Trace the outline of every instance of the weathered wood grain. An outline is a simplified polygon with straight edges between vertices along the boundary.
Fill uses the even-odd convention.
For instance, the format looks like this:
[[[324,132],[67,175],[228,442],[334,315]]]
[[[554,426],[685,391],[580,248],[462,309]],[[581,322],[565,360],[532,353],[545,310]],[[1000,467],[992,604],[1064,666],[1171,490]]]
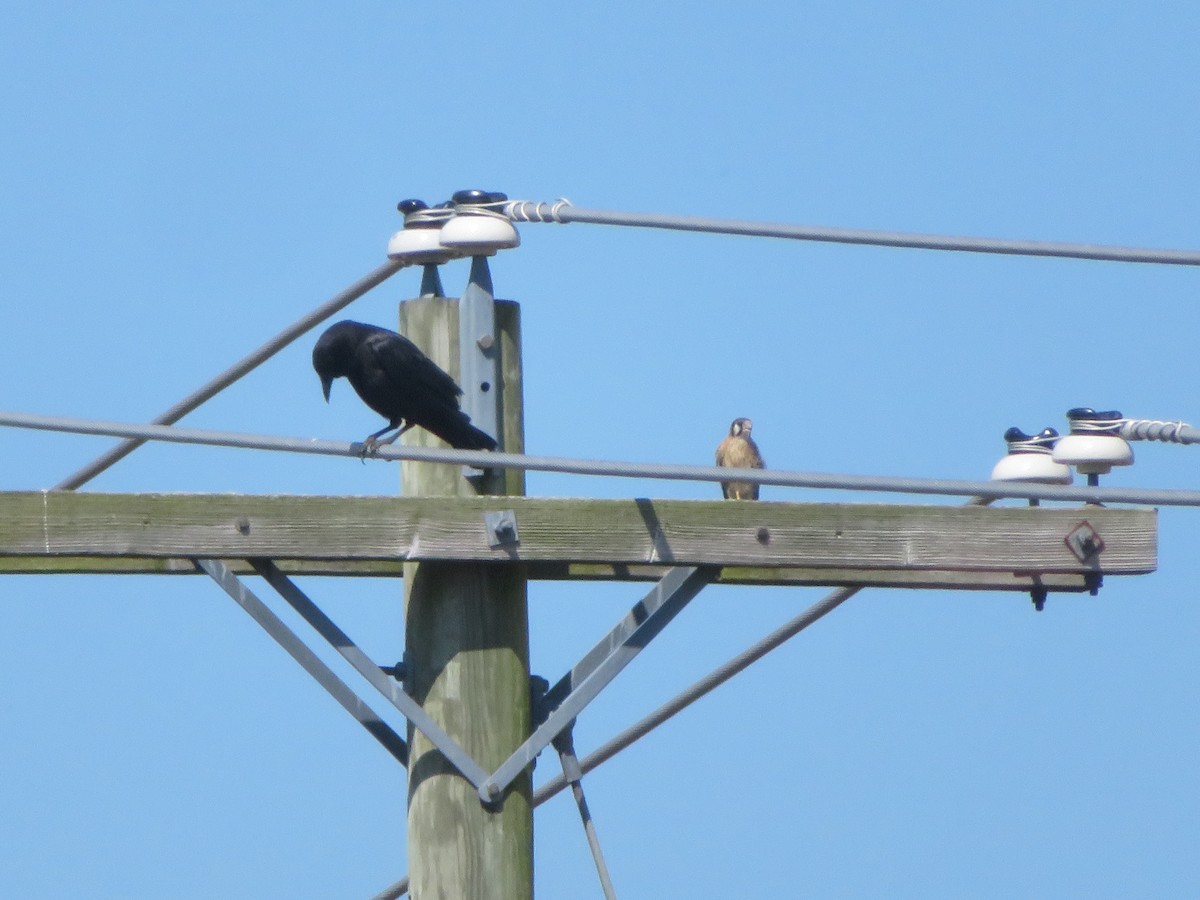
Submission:
[[[755,503],[722,501],[604,500],[508,497],[422,497],[418,498],[155,494],[100,494],[51,491],[0,493],[0,557],[269,558],[347,563],[443,560],[578,564],[606,566],[711,565],[726,567],[887,571],[1141,574],[1156,567],[1156,512],[1150,509],[844,504]],[[1065,544],[1066,535],[1085,519],[1102,536],[1105,548],[1096,558],[1081,563]],[[517,520],[518,544],[490,548],[483,514],[490,510],[512,510]]]
[[[404,493],[425,498],[393,518],[384,508],[382,521],[365,522],[352,511],[333,511],[339,526],[324,530],[328,539],[343,529],[353,533],[352,542],[373,542],[392,558],[405,558],[405,688],[455,741],[489,773],[499,766],[531,732],[527,596],[523,566],[482,564],[478,548],[487,546],[481,510],[507,507],[519,497],[481,497],[477,494],[524,494],[524,473],[516,470],[495,471],[471,484],[459,466],[406,463],[402,465]],[[420,733],[410,729],[407,818],[412,897],[458,897],[485,900],[527,900],[533,893],[531,773],[526,770],[490,808],[482,805],[475,790]],[[519,307],[510,301],[496,304],[495,337],[501,372],[500,383],[490,386],[499,393],[504,448],[520,452],[523,447]],[[402,303],[401,329],[449,373],[459,376],[459,300],[428,297]],[[433,439],[419,428],[405,434],[406,443],[429,443]],[[453,555],[426,555],[420,548],[459,547]],[[462,506],[462,513],[447,519],[446,514]]]

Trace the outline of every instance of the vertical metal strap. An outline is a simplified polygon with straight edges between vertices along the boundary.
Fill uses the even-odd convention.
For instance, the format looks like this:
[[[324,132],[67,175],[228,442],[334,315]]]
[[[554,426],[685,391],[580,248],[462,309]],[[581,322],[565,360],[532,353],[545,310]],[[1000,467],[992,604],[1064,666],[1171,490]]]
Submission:
[[[656,586],[576,666],[547,693],[544,707],[554,710],[533,733],[488,779],[479,791],[485,801],[504,790],[511,782],[603,689],[713,578],[716,570],[706,567],[676,567],[669,570]]]
[[[193,561],[200,570],[207,574],[234,600],[285,650],[403,765],[408,764],[408,748],[406,742],[385,722],[346,684],[281,620],[220,561],[198,559]]]
[[[461,406],[474,425],[497,440],[500,450],[504,449],[500,413],[500,392],[499,349],[496,336],[493,286],[486,256],[472,257],[469,282],[459,302],[460,382],[463,392]]]

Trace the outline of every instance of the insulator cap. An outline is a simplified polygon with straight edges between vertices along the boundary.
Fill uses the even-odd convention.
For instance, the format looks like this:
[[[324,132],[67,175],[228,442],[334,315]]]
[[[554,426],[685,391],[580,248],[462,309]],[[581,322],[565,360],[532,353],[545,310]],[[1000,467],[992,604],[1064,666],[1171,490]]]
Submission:
[[[440,237],[442,245],[457,251],[460,255],[489,256],[502,249],[514,248],[520,245],[519,234],[511,222],[504,215],[461,211],[442,227]]]
[[[1113,466],[1123,466],[1132,464],[1134,458],[1132,449],[1126,441],[1115,434],[1095,433],[1073,433],[1059,439],[1054,448],[1053,458],[1056,462],[1075,466],[1081,474],[1104,474],[1109,472]]]
[[[466,189],[455,192],[450,201],[457,206],[474,206],[485,205],[503,202],[509,199],[506,193],[494,191],[485,191],[477,189]]]
[[[453,194],[451,199],[454,204],[459,205],[481,205],[489,202],[490,196],[488,192],[476,189],[466,189],[457,191]]]
[[[441,244],[441,230],[436,223],[405,228],[393,234],[388,243],[387,255],[391,259],[415,265],[439,265],[462,255],[452,249]]]
[[[1053,484],[1069,484],[1073,481],[1071,471],[1068,466],[1055,462],[1051,455],[1052,449],[1059,436],[1054,428],[1046,428],[1034,436],[1027,434],[1019,428],[1011,427],[1003,434],[1008,447],[1008,454],[994,466],[991,476],[992,480],[1014,481]]]
[[[1004,439],[1008,446],[1008,453],[1050,453],[1055,443],[1059,438],[1059,434],[1055,429],[1047,427],[1035,435],[1028,435],[1015,426],[1008,429],[1004,434]]]
[[[1073,477],[1070,468],[1066,465],[1058,463],[1047,453],[1037,452],[1014,452],[1003,457],[996,463],[991,474],[991,480],[1014,481],[1049,484],[1071,484]]]
[[[397,205],[397,210],[404,215],[407,216],[414,212],[428,209],[428,205],[423,200],[411,198],[400,201]]]
[[[1090,407],[1077,407],[1070,410],[1066,414],[1072,434],[1089,433],[1107,433],[1116,434],[1123,420],[1122,412],[1115,410],[1111,410],[1098,412]]]

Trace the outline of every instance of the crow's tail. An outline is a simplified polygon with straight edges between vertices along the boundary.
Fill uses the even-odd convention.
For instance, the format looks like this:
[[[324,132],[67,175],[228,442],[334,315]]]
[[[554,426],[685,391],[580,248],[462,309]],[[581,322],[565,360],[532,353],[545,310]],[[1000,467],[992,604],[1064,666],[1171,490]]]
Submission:
[[[465,414],[460,412],[457,416],[447,418],[439,423],[435,427],[425,426],[432,432],[456,449],[483,450],[495,450],[497,446],[496,440],[470,423],[470,419]]]

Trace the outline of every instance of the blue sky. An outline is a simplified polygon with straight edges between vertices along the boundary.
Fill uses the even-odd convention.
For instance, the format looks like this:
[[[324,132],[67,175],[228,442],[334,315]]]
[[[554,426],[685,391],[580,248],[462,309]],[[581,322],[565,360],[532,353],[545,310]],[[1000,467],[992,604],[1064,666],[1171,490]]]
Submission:
[[[8,410],[144,422],[382,261],[402,197],[439,201],[467,186],[586,206],[837,226],[1197,249],[1199,142],[1194,4],[762,3],[730,7],[614,2],[592,10],[558,5],[219,3],[23,5],[0,12],[0,289],[5,297],[0,362]],[[1196,775],[1197,510],[1163,509],[1157,574],[1109,580],[1098,597],[1053,597],[1040,615],[1023,595],[868,591],[587,778],[588,798],[620,897],[1192,897],[1200,888]],[[496,294],[522,302],[528,450],[539,454],[706,464],[734,416],[750,416],[767,461],[782,469],[958,478],[987,477],[1008,426],[1061,428],[1068,407],[1117,408],[1132,416],[1195,420],[1196,270],[952,254],[547,224],[522,226],[522,247],[493,261]],[[406,872],[403,772],[214,586],[199,578],[5,576],[0,585],[5,644],[0,670],[0,895],[19,897],[368,897]],[[579,721],[575,742],[583,754],[823,595],[823,590],[708,588]],[[90,490],[393,495],[395,466],[218,449],[150,445],[93,481]],[[356,440],[379,425],[345,389],[324,405],[305,338],[183,421],[193,427]],[[533,671],[555,680],[641,595],[638,586],[534,584],[530,590]],[[398,583],[309,579],[311,595],[379,662],[395,662],[404,640]],[[537,890],[544,898],[600,895],[572,802],[561,794],[536,814]],[[107,448],[108,440],[3,430],[4,490],[48,488]],[[711,498],[712,485],[530,475],[531,495]],[[1136,465],[1105,479],[1112,486],[1196,488],[1194,449],[1138,444]],[[352,317],[390,326],[420,278],[406,271],[350,308]],[[834,501],[884,499],[774,488],[769,499]],[[443,270],[449,294],[466,283],[465,262]]]

